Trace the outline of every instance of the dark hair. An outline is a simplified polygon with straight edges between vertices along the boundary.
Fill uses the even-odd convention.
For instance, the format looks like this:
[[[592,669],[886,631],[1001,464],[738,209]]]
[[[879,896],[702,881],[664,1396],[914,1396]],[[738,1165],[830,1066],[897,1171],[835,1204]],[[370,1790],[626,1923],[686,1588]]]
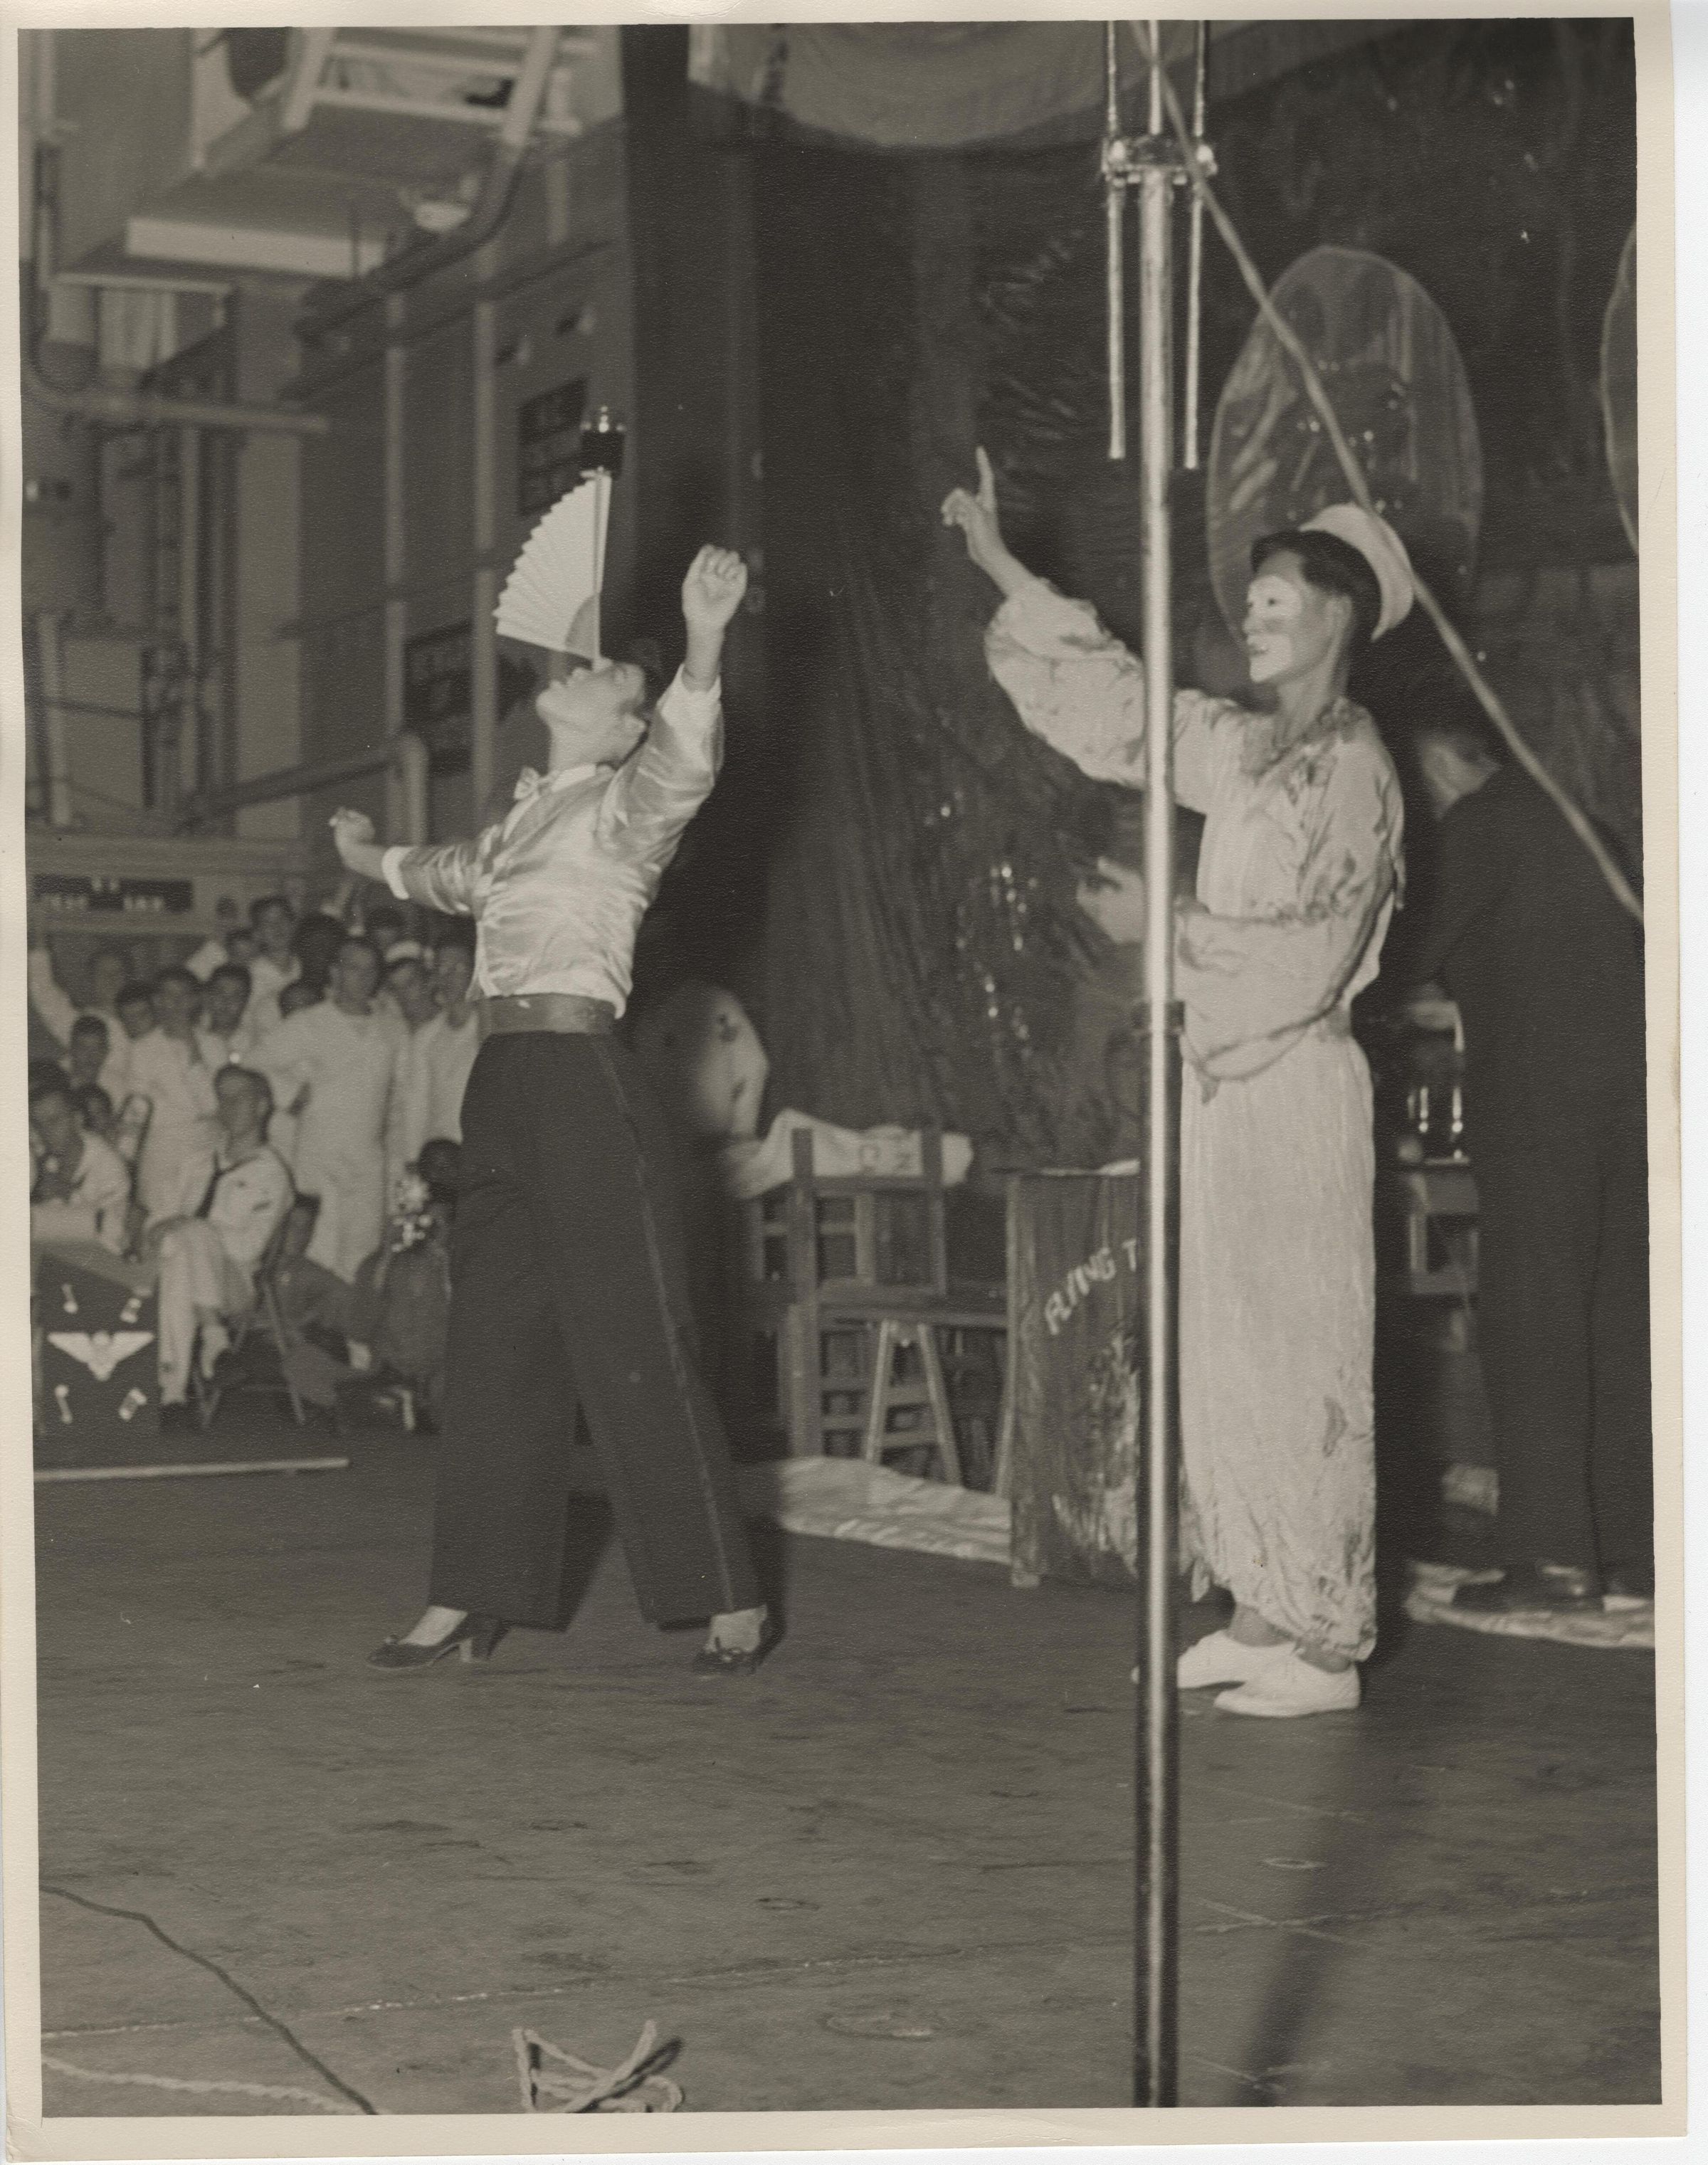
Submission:
[[[154,987],[146,981],[132,980],[121,988],[115,1000],[115,1009],[120,1011],[130,1005],[145,1003],[152,1004]]]
[[[394,925],[402,930],[406,927],[408,920],[404,911],[394,902],[379,901],[364,913],[365,925],[370,930],[380,924]]]
[[[1336,535],[1315,529],[1283,530],[1261,537],[1252,545],[1251,561],[1254,576],[1274,556],[1286,550],[1297,556],[1307,582],[1320,592],[1343,597],[1351,603],[1352,622],[1348,652],[1355,660],[1371,645],[1381,614],[1381,590],[1373,570],[1357,550]]]
[[[70,1035],[73,1041],[80,1035],[92,1038],[98,1031],[103,1039],[110,1040],[110,1031],[104,1018],[97,1014],[84,1014],[79,1015],[73,1023]]]
[[[296,1012],[310,1004],[319,1003],[324,996],[320,988],[299,977],[287,984],[278,995],[278,1003],[282,1014]]]
[[[219,1083],[234,1080],[240,1082],[249,1088],[256,1101],[264,1125],[273,1107],[274,1101],[271,1086],[265,1075],[256,1070],[235,1063],[227,1063],[218,1070],[215,1078],[216,1093]]]
[[[154,981],[151,994],[175,984],[189,989],[199,1000],[203,988],[201,981],[189,970],[182,965],[171,965],[159,972]]]
[[[476,952],[477,939],[475,923],[472,918],[457,917],[448,920],[436,933],[434,943],[435,956],[450,948],[462,951],[472,959]]]
[[[326,912],[310,912],[297,920],[292,936],[292,947],[301,965],[303,979],[318,988],[323,988],[331,958],[347,935],[347,929],[340,919]]]
[[[372,956],[377,970],[382,973],[385,967],[384,960],[374,941],[364,934],[347,931],[340,940],[334,952],[335,956],[341,956],[350,948],[359,948]]]
[[[29,1094],[29,1107],[32,1115],[39,1105],[53,1098],[63,1099],[70,1109],[76,1111],[76,1097],[68,1078],[63,1072],[51,1063],[43,1063],[52,1067],[51,1073],[38,1073],[32,1066]]]
[[[1505,765],[1508,756],[1505,744],[1478,708],[1468,708],[1455,703],[1426,708],[1412,724],[1410,734],[1415,745],[1431,740],[1445,745],[1473,762],[1494,766]]]
[[[287,898],[281,893],[270,893],[258,898],[250,903],[249,912],[250,923],[252,926],[256,924],[262,914],[270,910],[282,909],[295,921],[295,913]]]
[[[208,981],[208,986],[224,981],[240,985],[246,1000],[252,989],[252,975],[245,966],[233,962],[227,962],[218,967],[211,972]]]
[[[643,635],[630,642],[621,658],[640,668],[646,681],[643,704],[649,712],[655,708],[668,686],[669,680],[662,649],[657,640],[649,635]]]
[[[100,1119],[111,1117],[113,1109],[109,1093],[98,1084],[87,1084],[72,1092],[71,1103],[86,1126],[94,1126]]]

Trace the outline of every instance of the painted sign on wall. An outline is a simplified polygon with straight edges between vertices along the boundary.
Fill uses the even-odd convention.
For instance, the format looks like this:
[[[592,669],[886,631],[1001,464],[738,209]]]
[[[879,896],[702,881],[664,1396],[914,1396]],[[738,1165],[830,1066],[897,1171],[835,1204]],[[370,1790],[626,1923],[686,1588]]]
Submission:
[[[67,915],[101,913],[140,916],[187,914],[194,909],[193,882],[187,879],[134,878],[38,872],[32,880],[34,899],[50,911]]]
[[[470,766],[472,721],[472,638],[471,624],[467,620],[419,635],[404,643],[404,724],[426,744],[430,773],[440,777],[466,772]],[[536,680],[525,665],[499,655],[498,710],[500,715],[533,690]]]

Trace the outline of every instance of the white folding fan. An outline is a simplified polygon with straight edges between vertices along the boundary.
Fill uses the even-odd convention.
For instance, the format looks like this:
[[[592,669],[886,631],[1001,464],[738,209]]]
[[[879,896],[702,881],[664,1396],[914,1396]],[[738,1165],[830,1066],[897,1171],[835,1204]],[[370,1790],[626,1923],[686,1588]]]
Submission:
[[[495,614],[499,635],[559,653],[573,653],[599,660],[599,607],[610,499],[610,477],[595,471],[561,499],[541,519],[523,547],[500,595]]]

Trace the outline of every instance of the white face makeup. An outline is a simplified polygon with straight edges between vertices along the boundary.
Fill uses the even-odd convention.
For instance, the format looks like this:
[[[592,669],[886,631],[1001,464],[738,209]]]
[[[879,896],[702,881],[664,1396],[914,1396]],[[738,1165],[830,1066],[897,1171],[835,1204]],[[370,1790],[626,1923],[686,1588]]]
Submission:
[[[1293,667],[1296,659],[1299,624],[1305,608],[1305,598],[1299,587],[1282,577],[1267,572],[1255,578],[1247,589],[1246,614],[1242,627],[1250,675],[1254,682],[1268,682]]]
[[[535,712],[548,726],[574,733],[583,740],[583,755],[589,763],[617,763],[629,756],[645,733],[646,723],[636,709],[646,693],[644,672],[635,664],[608,661],[574,667],[552,682],[535,700]]]

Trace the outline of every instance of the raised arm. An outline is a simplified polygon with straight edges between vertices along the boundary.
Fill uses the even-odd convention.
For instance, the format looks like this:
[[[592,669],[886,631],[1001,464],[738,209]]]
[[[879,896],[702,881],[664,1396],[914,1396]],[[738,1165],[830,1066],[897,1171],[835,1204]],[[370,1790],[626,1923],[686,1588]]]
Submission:
[[[400,900],[414,901],[449,914],[477,914],[477,884],[490,832],[473,840],[415,847],[381,847],[376,840],[372,820],[364,814],[345,809],[335,813],[330,823],[340,860],[351,874],[385,883]]]
[[[45,1026],[65,1051],[69,1051],[71,1032],[79,1011],[55,978],[51,955],[45,945],[32,945],[28,956],[27,977],[29,999]]]
[[[640,750],[619,772],[601,805],[598,832],[601,845],[617,856],[653,856],[673,845],[711,791],[723,757],[720,672],[725,631],[747,590],[747,568],[737,553],[708,546],[698,552],[683,581],[683,605],[688,640],[684,666],[659,703],[656,717]]]
[[[1145,777],[1147,721],[1143,668],[1138,658],[1110,635],[1088,603],[1068,599],[1019,562],[1000,536],[994,471],[983,449],[978,450],[978,490],[952,490],[941,508],[944,524],[962,529],[972,561],[996,583],[1004,598],[986,634],[986,660],[1026,727],[1095,778],[1142,788]],[[1180,692],[1174,699],[1175,798],[1194,810],[1207,810],[1224,761],[1236,747],[1241,723],[1238,708],[1194,692]]]

